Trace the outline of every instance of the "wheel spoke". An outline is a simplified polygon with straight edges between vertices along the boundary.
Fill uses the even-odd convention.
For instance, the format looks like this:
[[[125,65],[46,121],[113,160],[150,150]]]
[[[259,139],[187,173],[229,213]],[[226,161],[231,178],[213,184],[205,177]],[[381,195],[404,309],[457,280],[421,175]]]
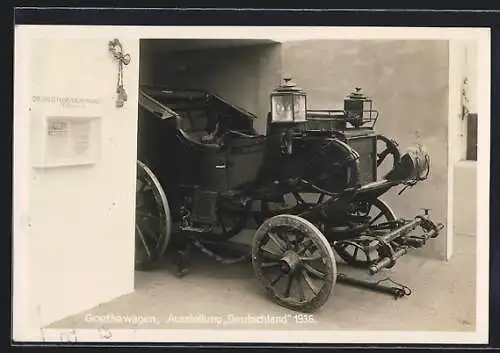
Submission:
[[[143,235],[145,231],[148,238],[152,239],[156,239],[156,232],[154,232],[148,224],[148,222],[141,222],[140,224],[141,230],[144,230]]]
[[[324,273],[311,266],[310,264],[305,263],[303,264],[302,264],[304,269],[309,273],[319,279],[326,279],[326,273]]]
[[[136,211],[136,215],[142,216],[144,218],[152,219],[156,220],[160,220],[161,222],[161,218],[158,217],[153,215],[150,213],[145,213],[138,211]]]
[[[264,257],[269,257],[267,258],[277,260],[280,259],[282,256],[282,254],[279,254],[269,249],[268,249],[261,247],[260,250],[261,250]]]
[[[302,261],[315,261],[323,259],[321,255],[316,255],[314,256],[299,256],[299,260]]]
[[[149,258],[151,258],[152,257],[151,252],[148,246],[144,236],[139,226],[137,225],[136,224],[136,229],[137,231],[142,244]]]
[[[299,249],[300,245],[303,241],[304,239],[304,235],[300,234],[295,234],[294,249],[297,250]]]
[[[282,229],[278,229],[276,232],[276,233],[280,240],[284,243],[286,248],[291,248],[294,246],[294,242],[290,239],[289,235],[290,234],[286,232],[284,233]]]
[[[274,286],[284,275],[283,271],[282,273],[281,271],[278,276],[269,284],[272,286]]]
[[[269,239],[276,245],[281,252],[285,252],[286,250],[286,244],[283,244],[283,242],[281,238],[275,234],[271,232],[269,232],[268,235]]]
[[[340,242],[341,243],[337,243],[336,246],[344,251],[345,251],[345,250],[349,244],[348,243]]]
[[[300,274],[300,272],[296,272],[297,288],[299,296],[299,300],[302,302],[305,301],[306,297],[305,296],[304,289],[302,286],[302,277]]]
[[[161,244],[160,240],[161,238],[157,236],[157,232],[154,232],[147,223],[143,224],[143,225],[147,230],[147,232],[150,237],[150,238],[155,240],[155,248],[154,246],[155,252],[156,252]]]
[[[371,225],[375,223],[379,218],[383,216],[383,211],[380,211],[375,218],[372,219],[369,224]]]
[[[297,250],[297,254],[300,255],[302,255],[303,254],[313,246],[314,246],[314,242],[310,239],[307,239],[307,241],[303,242],[303,244],[307,242],[308,240],[308,244],[306,245],[301,249]]]
[[[284,295],[285,298],[288,298],[290,295],[290,293],[292,285],[293,278],[293,274],[289,274],[288,276],[288,280]]]
[[[265,268],[276,267],[280,265],[280,263],[276,261],[271,261],[273,262],[262,262],[260,265],[260,267]]]
[[[353,258],[356,259],[357,259],[357,255],[359,250],[359,247],[355,247],[354,253],[353,254]]]
[[[299,193],[295,192],[293,194],[298,204],[304,204],[305,202],[305,201]]]
[[[141,182],[141,186],[139,188],[138,192],[143,192],[152,190],[152,189],[147,180],[140,180]]]
[[[141,192],[143,189],[145,185],[145,182],[142,181],[142,179],[138,179],[137,181],[141,184],[136,188],[136,192]]]
[[[318,197],[317,203],[318,205],[322,203],[325,197],[325,194],[320,194],[319,199]]]
[[[301,274],[305,281],[308,286],[311,290],[315,296],[318,295],[320,290],[316,287],[312,281],[312,280],[308,274],[304,269],[303,271],[302,269]]]

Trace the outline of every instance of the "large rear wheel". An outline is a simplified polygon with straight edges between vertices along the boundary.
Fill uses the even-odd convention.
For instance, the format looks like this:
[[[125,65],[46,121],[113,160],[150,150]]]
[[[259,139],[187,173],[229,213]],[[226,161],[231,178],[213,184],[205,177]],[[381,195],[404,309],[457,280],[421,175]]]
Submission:
[[[150,168],[146,166],[143,162],[137,161],[136,203],[135,228],[135,266],[136,270],[151,270],[159,263],[165,252],[170,239],[171,231],[171,218],[169,206],[165,193],[160,183]]]

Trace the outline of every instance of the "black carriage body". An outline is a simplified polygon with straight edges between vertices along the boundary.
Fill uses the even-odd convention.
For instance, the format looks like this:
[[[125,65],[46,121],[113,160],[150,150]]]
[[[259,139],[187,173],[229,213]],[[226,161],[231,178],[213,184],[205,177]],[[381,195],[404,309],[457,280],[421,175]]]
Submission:
[[[377,181],[378,176],[377,173],[377,133],[370,129],[358,129],[354,131],[346,131],[344,135],[348,145],[359,154],[359,167],[360,171],[359,176],[359,181],[361,185],[365,185]]]
[[[164,187],[171,205],[174,218],[181,220],[181,209],[188,210],[192,220],[208,224],[216,221],[217,200],[221,197],[249,198],[259,200],[284,202],[283,195],[295,191],[313,191],[306,185],[312,185],[333,193],[341,193],[349,188],[368,185],[377,181],[377,133],[372,126],[348,125],[346,115],[330,117],[333,111],[324,112],[310,111],[306,123],[295,125],[268,125],[266,136],[258,134],[253,127],[254,115],[227,102],[218,96],[199,90],[169,90],[156,87],[141,87],[140,94],[138,140],[138,158],[150,166]],[[356,169],[351,171],[345,165],[352,162]],[[286,139],[291,152],[284,151]]]
[[[336,279],[366,288],[375,288],[399,296],[404,295],[404,291],[337,275],[332,249],[348,264],[367,269],[373,274],[390,267],[411,247],[418,248],[439,234],[444,225],[432,223],[427,212],[412,219],[399,219],[379,197],[394,186],[412,186],[428,177],[431,157],[421,148],[413,149],[401,155],[395,142],[378,133],[374,128],[378,115],[367,98],[360,94],[360,88],[345,100],[343,110],[305,110],[301,109],[297,119],[291,119],[278,108],[279,119],[274,122],[269,112],[266,135],[258,134],[253,125],[255,116],[215,95],[199,90],[173,90],[150,86],[139,88],[138,158],[144,174],[157,181],[155,198],[166,220],[158,230],[167,237],[171,227],[188,245],[192,243],[217,259],[222,259],[202,245],[201,240],[222,243],[236,235],[244,228],[257,228],[252,245],[251,258],[256,273],[277,302],[296,310],[312,310],[324,304]],[[314,294],[310,301],[289,301],[290,284],[284,290],[285,299],[281,300],[272,284],[266,282],[263,268],[275,262],[285,271],[279,275],[297,276],[305,271],[319,279],[323,289]],[[309,262],[317,257],[309,247],[314,243],[324,261],[323,270],[311,269]],[[146,245],[139,222],[152,218],[137,211],[136,216],[136,238]],[[388,155],[392,156],[393,164],[389,172],[378,176],[379,166]],[[278,235],[285,227],[295,234],[292,239]],[[304,104],[302,91],[295,90],[293,94]],[[267,243],[275,243],[275,250],[262,250]],[[163,239],[155,249],[164,249],[168,240]],[[162,254],[158,250],[149,262],[154,263]],[[419,236],[411,235],[417,227],[423,231]],[[303,198],[303,194],[317,195],[318,199]],[[264,258],[270,254],[278,261],[269,262]],[[383,151],[378,150],[378,142],[386,144]],[[290,195],[296,200],[290,204],[285,197]],[[182,250],[181,259],[191,252]],[[365,257],[359,260],[358,253]]]
[[[202,91],[172,91],[149,88],[143,88],[141,92],[141,99],[139,119],[139,136],[138,157],[151,162],[162,180],[171,185],[196,185],[216,190],[221,188],[225,189],[238,186],[240,180],[235,180],[238,176],[232,177],[225,166],[241,164],[240,159],[249,162],[245,158],[247,145],[252,152],[264,146],[264,137],[258,135],[253,128],[252,115],[228,104],[219,98]],[[209,140],[210,134],[214,132],[217,123],[222,124],[226,130],[235,130],[241,132],[242,136],[227,136],[224,148]],[[157,113],[152,112],[151,109],[156,109]],[[230,168],[234,173],[234,168]]]
[[[307,129],[294,138],[292,149],[292,153],[287,164],[293,165],[298,162],[300,165],[299,169],[306,178],[312,180],[316,179],[320,176],[326,180],[326,188],[333,192],[342,192],[345,188],[349,187],[344,163],[348,153],[355,153],[358,164],[358,168],[356,182],[359,185],[364,185],[377,181],[376,151],[377,145],[377,133],[371,129],[362,129],[339,131],[337,129],[332,137],[331,132],[320,134]],[[352,152],[340,147],[339,141],[345,143],[352,151]]]
[[[265,154],[266,144],[266,137],[257,133],[253,127],[254,115],[228,103],[221,98],[200,90],[167,90],[154,87],[142,87],[140,93],[138,136],[138,158],[146,163],[154,171],[164,188],[170,201],[174,216],[180,217],[179,210],[189,202],[192,209],[203,210],[195,217],[213,222],[213,217],[208,215],[214,207],[213,203],[220,194],[247,188],[255,182]],[[197,207],[193,202],[199,201],[211,207]]]
[[[350,189],[357,188],[356,194],[372,193],[375,198],[393,186],[414,178],[415,166],[412,160],[378,184],[377,170],[378,162],[377,142],[382,136],[373,129],[378,114],[374,117],[370,109],[367,119],[362,111],[323,111],[307,110],[307,120],[298,124],[271,124],[269,118],[266,135],[258,134],[253,126],[254,115],[229,103],[220,97],[200,90],[169,90],[156,87],[142,87],[140,91],[139,137],[138,158],[151,167],[165,189],[175,216],[182,217],[180,209],[187,210],[192,218],[207,224],[217,221],[215,213],[218,199],[232,197],[242,202],[248,199],[283,202],[283,195],[292,192],[314,192],[319,189],[330,195],[340,195]],[[352,108],[352,103],[346,104],[346,108]]]

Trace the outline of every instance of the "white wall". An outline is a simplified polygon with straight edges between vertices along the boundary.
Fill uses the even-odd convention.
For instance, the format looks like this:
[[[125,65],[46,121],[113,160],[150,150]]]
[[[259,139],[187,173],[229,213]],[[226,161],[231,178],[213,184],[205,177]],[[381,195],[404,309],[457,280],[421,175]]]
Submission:
[[[455,215],[454,232],[461,235],[476,236],[477,216],[477,161],[466,161],[467,131],[467,120],[460,118],[459,125],[459,144],[460,148],[457,161],[454,166],[455,185],[454,186],[454,202],[453,207]],[[470,113],[477,113],[477,99],[478,91],[477,78],[478,74],[477,57],[477,41],[470,40],[458,43],[461,65],[460,77],[462,84],[460,88],[464,91],[465,98],[462,98],[462,104],[465,104]],[[467,78],[467,82],[463,83],[464,78]]]
[[[108,53],[108,39],[30,39],[18,31],[16,53],[16,107],[14,121],[15,158],[14,163],[14,269],[14,338],[32,337],[40,332],[39,327],[133,291],[134,278],[134,237],[137,101],[138,64],[139,46],[138,40],[121,40],[126,52],[130,53],[133,61],[125,67],[124,82],[130,99],[121,110],[115,107],[117,65]],[[47,114],[97,116],[101,119],[100,154],[95,164],[52,168],[33,168],[34,156],[41,148],[39,137],[47,132],[40,130],[40,124]],[[33,95],[97,98],[101,103],[69,108],[56,103],[32,103]]]
[[[468,41],[463,41],[459,43],[461,62],[461,82],[462,84],[460,88],[463,90],[463,96],[461,103],[466,106],[469,113],[477,113],[477,97],[478,93],[477,78],[478,74],[477,57],[477,42],[473,40]],[[460,141],[461,146],[460,153],[460,160],[466,160],[467,132],[467,119],[460,120]],[[468,82],[463,82],[465,78]]]
[[[461,161],[456,163],[454,169],[455,176],[454,191],[454,202],[453,209],[455,221],[454,224],[454,229],[455,235],[459,235],[476,236],[477,230],[477,174],[477,162],[473,161]]]

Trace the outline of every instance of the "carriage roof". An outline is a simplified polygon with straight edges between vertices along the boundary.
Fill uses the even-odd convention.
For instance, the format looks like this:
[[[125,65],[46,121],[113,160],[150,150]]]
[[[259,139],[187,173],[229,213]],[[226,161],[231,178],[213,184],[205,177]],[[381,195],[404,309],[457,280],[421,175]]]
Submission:
[[[148,110],[154,113],[163,119],[172,118],[182,118],[181,112],[186,111],[211,109],[216,112],[225,113],[236,119],[243,119],[254,120],[258,117],[242,108],[230,103],[223,98],[215,94],[199,89],[173,89],[157,86],[141,86],[139,90],[139,104]]]

